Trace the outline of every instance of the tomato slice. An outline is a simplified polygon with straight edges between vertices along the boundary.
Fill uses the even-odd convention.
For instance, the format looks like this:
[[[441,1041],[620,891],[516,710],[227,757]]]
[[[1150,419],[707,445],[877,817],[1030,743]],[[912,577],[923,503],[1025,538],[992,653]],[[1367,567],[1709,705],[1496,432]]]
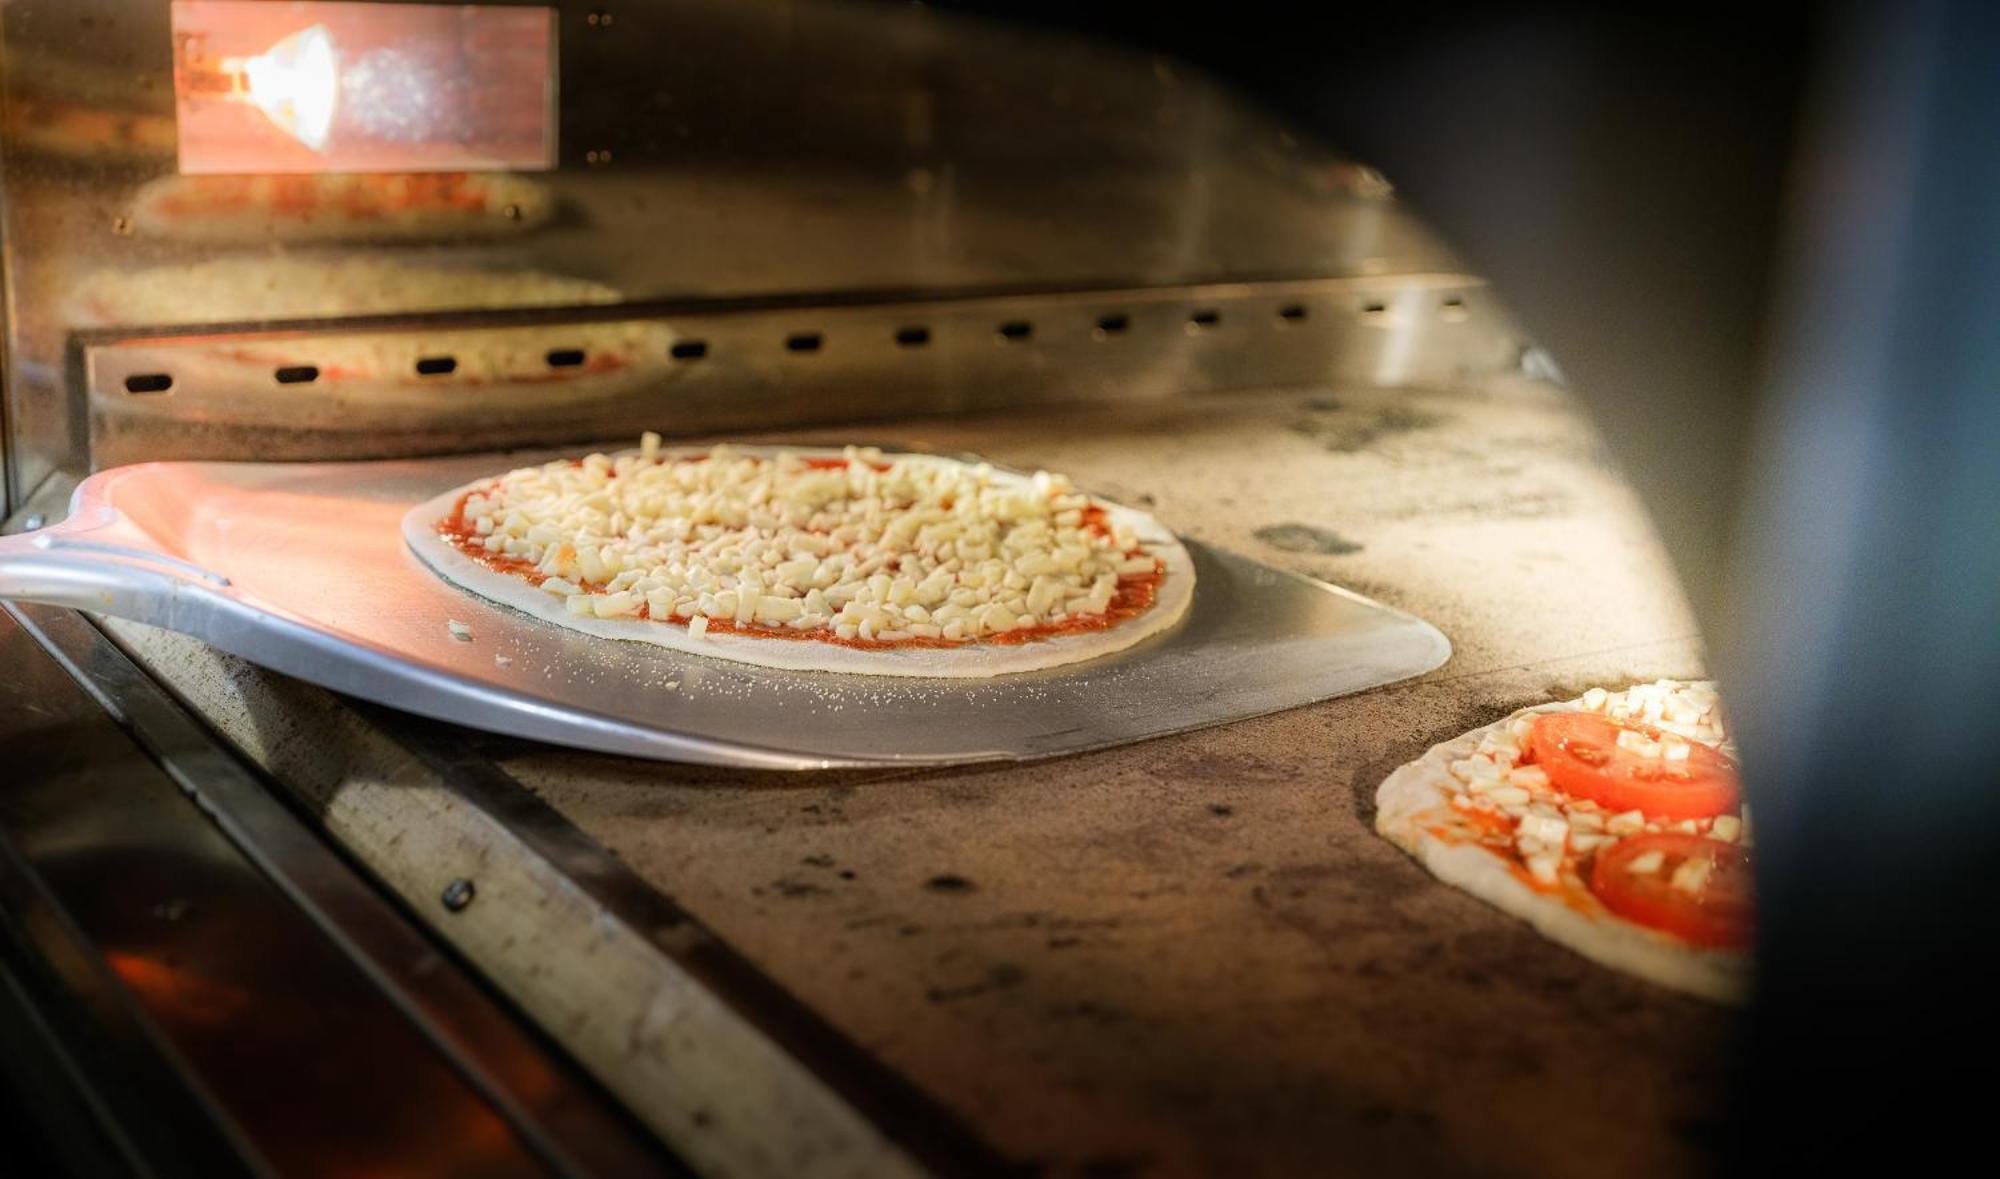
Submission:
[[[1589,712],[1541,714],[1533,720],[1528,744],[1533,762],[1543,768],[1554,787],[1574,797],[1591,800],[1617,813],[1637,809],[1650,816],[1672,819],[1704,818],[1735,810],[1738,804],[1735,765],[1713,747],[1689,740],[1689,756],[1684,762],[1644,757],[1617,744],[1620,730],[1630,730],[1656,741],[1664,734],[1647,726],[1623,723]]]
[[[1671,832],[1627,837],[1596,856],[1589,882],[1591,890],[1605,907],[1620,917],[1675,936],[1694,945],[1713,948],[1739,948],[1749,944],[1752,927],[1752,877],[1748,854],[1741,847],[1710,838]],[[1673,886],[1674,872],[1691,860],[1708,860],[1709,869],[1700,887],[1693,891]],[[1636,859],[1653,851],[1661,852],[1661,863],[1655,871],[1635,872],[1630,869]]]

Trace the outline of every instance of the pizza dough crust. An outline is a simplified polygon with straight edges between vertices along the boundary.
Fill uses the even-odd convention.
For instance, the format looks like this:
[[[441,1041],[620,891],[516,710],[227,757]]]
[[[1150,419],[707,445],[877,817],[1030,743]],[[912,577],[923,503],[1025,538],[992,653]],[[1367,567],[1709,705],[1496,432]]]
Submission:
[[[1569,701],[1523,709],[1503,719],[1431,748],[1424,756],[1397,769],[1377,788],[1376,830],[1416,859],[1437,877],[1526,922],[1548,938],[1600,964],[1635,975],[1662,986],[1717,1002],[1740,1003],[1746,997],[1751,979],[1751,959],[1746,953],[1698,948],[1605,913],[1591,916],[1573,909],[1560,898],[1536,891],[1511,874],[1504,859],[1481,846],[1448,842],[1424,830],[1423,815],[1449,805],[1450,764],[1474,755],[1486,734],[1504,731],[1515,719],[1538,714],[1583,710],[1580,701]]]
[[[1161,560],[1165,571],[1153,606],[1144,613],[1105,629],[1015,644],[971,643],[955,648],[914,647],[863,649],[814,640],[752,637],[721,632],[693,638],[684,626],[639,619],[602,619],[568,614],[562,599],[514,576],[489,569],[437,535],[436,524],[451,514],[462,494],[492,482],[492,475],[453,489],[413,507],[402,520],[402,534],[411,551],[438,576],[481,597],[563,627],[604,638],[645,642],[686,653],[786,670],[930,678],[983,678],[1040,670],[1099,658],[1132,646],[1175,625],[1189,609],[1195,588],[1192,558],[1177,538],[1150,515],[1097,499],[1114,522],[1129,528],[1147,551]],[[736,446],[741,454],[768,458],[786,450],[809,457],[842,457],[838,448]],[[662,459],[693,457],[709,452],[704,448],[662,448]],[[1027,477],[996,469],[995,481],[1029,484]]]

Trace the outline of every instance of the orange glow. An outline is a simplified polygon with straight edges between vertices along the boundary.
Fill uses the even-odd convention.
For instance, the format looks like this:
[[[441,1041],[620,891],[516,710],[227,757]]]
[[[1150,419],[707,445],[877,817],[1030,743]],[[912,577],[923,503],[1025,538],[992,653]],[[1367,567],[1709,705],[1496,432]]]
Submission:
[[[138,953],[123,951],[109,951],[105,956],[107,964],[150,1010],[171,1016],[174,1020],[197,1024],[226,1023],[239,1017],[248,1004],[248,996],[239,990],[221,986],[200,976]]]

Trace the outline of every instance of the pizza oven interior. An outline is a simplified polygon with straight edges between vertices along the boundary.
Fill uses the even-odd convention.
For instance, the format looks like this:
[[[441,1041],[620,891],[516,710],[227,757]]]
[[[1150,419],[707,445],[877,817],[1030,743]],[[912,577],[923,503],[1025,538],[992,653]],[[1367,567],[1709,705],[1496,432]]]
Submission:
[[[1761,590],[1723,616],[1697,495],[1631,441],[1652,428],[1707,482],[1716,434],[1747,429],[1722,351],[1674,334],[1707,321],[1691,288],[1610,340],[1531,284],[1531,335],[1383,173],[1326,145],[1312,113],[1340,99],[1399,134],[1423,121],[1356,98],[1363,85],[1435,81],[1394,55],[1445,37],[1384,16],[1383,62],[1327,81],[1253,4],[1225,44],[1161,15],[1153,39],[1111,14],[790,0],[463,4],[16,0],[0,7],[0,218],[4,218],[0,516],[15,533],[57,521],[90,473],[150,461],[389,462],[336,497],[301,479],[286,510],[333,522],[425,464],[580,453],[640,436],[921,450],[1058,471],[1244,563],[1331,582],[1437,624],[1453,662],[1408,683],[1218,727],[1039,762],[782,772],[644,761],[452,726],[265,670],[174,630],[30,604],[0,610],[0,739],[22,759],[0,792],[0,1026],[10,1034],[0,1093],[26,1092],[18,1159],[51,1173],[165,1160],[213,1173],[402,1167],[419,1174],[1144,1174],[1466,1172],[1496,1158],[1531,1173],[1679,1173],[1723,1161],[1738,1025],[1731,1010],[1609,973],[1437,883],[1370,828],[1374,786],[1436,742],[1587,688],[1714,674],[1698,633],[1772,612]],[[1463,143],[1446,169],[1419,151],[1397,159],[1483,260],[1534,281],[1604,245],[1582,212],[1575,240],[1521,246],[1440,177],[1514,175]],[[1771,67],[1802,35],[1786,24],[1716,66],[1716,102],[1791,96],[1802,66]],[[1773,253],[1646,249],[1624,260],[1752,284]],[[1622,433],[1607,444],[1537,338],[1599,382],[1629,377],[1652,401],[1588,407]],[[1654,63],[1670,51],[1623,24],[1588,44]],[[1132,713],[1188,708],[1200,685],[1117,700]],[[1765,148],[1763,115],[1715,135],[1716,152]],[[994,694],[1022,727],[1058,732],[1024,692]],[[192,520],[228,516],[221,494],[159,507]],[[1686,344],[1690,388],[1651,360]],[[1762,687],[1770,673],[1727,653],[1715,662]],[[1480,49],[1460,67],[1516,70]],[[1485,207],[1527,199],[1503,179]],[[1522,185],[1562,168],[1534,155]]]

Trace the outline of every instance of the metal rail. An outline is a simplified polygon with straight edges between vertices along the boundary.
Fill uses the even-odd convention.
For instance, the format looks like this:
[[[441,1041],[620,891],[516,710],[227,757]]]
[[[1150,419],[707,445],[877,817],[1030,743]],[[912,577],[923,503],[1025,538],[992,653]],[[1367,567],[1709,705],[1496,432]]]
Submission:
[[[456,1173],[586,1176],[655,1175],[680,1169],[625,1114],[425,936],[79,614],[12,607],[0,616],[0,645],[14,674],[0,689],[0,723],[12,763],[0,799],[0,870],[9,896],[15,954],[59,1018],[90,1026],[88,1044],[113,1043],[80,1082],[145,1163],[231,1158],[254,1173],[314,1174],[391,1158]],[[173,1079],[165,1088],[131,1078]]]

